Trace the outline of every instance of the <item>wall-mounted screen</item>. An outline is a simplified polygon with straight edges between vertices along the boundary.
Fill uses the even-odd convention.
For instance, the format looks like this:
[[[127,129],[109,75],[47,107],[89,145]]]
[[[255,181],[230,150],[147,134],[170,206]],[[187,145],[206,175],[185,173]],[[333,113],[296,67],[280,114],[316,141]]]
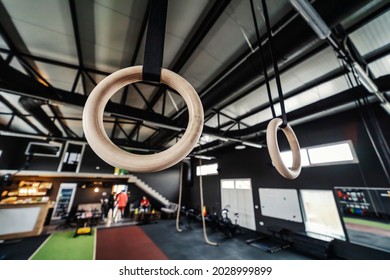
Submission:
[[[296,189],[279,189],[259,188],[259,192],[261,208],[261,212],[263,216],[265,216],[297,222],[302,222],[302,218],[300,206],[297,191]]]
[[[30,142],[27,147],[26,151],[25,152],[26,155],[43,156],[52,157],[57,157],[59,156],[61,151],[62,145],[61,143],[52,144],[50,143]]]
[[[390,188],[371,188],[349,187],[335,187],[335,193],[342,218],[346,228],[350,242],[356,243],[363,245],[390,252]]]

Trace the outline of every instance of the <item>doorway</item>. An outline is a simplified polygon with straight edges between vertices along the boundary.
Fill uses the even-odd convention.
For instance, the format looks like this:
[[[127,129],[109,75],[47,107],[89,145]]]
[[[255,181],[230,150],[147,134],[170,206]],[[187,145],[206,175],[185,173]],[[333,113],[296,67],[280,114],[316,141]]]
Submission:
[[[58,168],[58,172],[74,172],[78,173],[80,169],[80,165],[83,154],[85,149],[85,145],[83,142],[82,144],[74,142],[67,142],[65,148],[65,150],[63,154],[62,159]]]
[[[221,205],[222,209],[227,208],[229,212],[229,217],[234,224],[237,219],[237,222],[241,227],[253,230],[256,230],[255,224],[255,220],[251,179],[222,179],[221,182]]]

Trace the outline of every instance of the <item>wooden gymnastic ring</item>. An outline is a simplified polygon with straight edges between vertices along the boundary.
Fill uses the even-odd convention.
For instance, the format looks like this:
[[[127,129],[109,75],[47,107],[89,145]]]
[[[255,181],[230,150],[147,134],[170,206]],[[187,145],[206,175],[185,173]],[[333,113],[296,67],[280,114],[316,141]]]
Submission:
[[[94,152],[102,159],[110,165],[134,172],[156,172],[171,167],[186,157],[192,150],[196,144],[202,132],[204,119],[203,106],[197,93],[193,87],[183,78],[177,74],[169,70],[165,69],[161,69],[161,83],[166,85],[176,90],[183,98],[188,108],[189,120],[185,132],[179,141],[173,146],[166,150],[155,154],[143,155],[129,153],[119,148],[110,140],[105,131],[103,121],[103,116],[105,107],[110,98],[120,89],[125,86],[142,80],[142,66],[135,66],[122,69],[117,71],[108,76],[99,83],[90,94],[85,105],[83,113],[83,127],[86,139]]]
[[[279,173],[284,177],[288,179],[294,179],[298,177],[301,171],[301,162],[300,147],[297,139],[295,134],[290,125],[287,124],[286,128],[281,128],[287,138],[293,157],[293,163],[291,169],[285,166],[284,162],[282,160],[277,139],[277,131],[279,126],[283,123],[282,119],[278,118],[273,118],[269,123],[267,127],[267,131],[266,136],[268,151],[271,158],[273,164]]]

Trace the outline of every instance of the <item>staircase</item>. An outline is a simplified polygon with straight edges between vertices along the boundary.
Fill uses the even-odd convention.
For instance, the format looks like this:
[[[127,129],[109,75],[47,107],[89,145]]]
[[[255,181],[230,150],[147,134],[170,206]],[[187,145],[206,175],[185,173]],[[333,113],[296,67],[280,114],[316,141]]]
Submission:
[[[130,175],[130,177],[128,180],[129,183],[133,183],[136,185],[145,192],[165,206],[168,207],[171,203],[169,200],[159,193],[152,188],[143,181],[137,177],[133,175]]]

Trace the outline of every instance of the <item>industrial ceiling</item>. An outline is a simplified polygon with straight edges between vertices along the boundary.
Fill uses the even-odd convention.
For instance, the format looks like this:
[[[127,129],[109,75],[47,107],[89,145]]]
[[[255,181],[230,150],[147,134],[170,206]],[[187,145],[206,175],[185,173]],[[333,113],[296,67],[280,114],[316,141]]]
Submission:
[[[353,108],[358,98],[366,96],[372,101],[388,105],[390,86],[390,5],[388,1],[344,0],[323,0],[309,1],[331,31],[329,38],[321,39],[288,0],[266,0],[272,29],[273,48],[270,48],[261,0],[252,1],[261,41],[257,39],[250,0],[168,0],[163,66],[179,74],[192,84],[201,98],[205,114],[205,124],[197,153],[238,142],[259,147],[265,143],[264,131],[271,116],[264,68],[266,70],[276,114],[280,114],[279,101],[272,58],[277,62],[288,119],[293,124]],[[33,138],[85,141],[82,125],[83,106],[94,86],[114,71],[130,66],[143,64],[145,41],[148,25],[149,1],[133,0],[0,0],[0,130],[2,135],[22,135]],[[187,109],[181,97],[173,90],[146,81],[125,87],[115,94],[106,108],[104,122],[106,133],[114,143],[129,150],[158,151],[173,145],[181,136],[187,124]],[[354,77],[350,62],[356,62],[379,89],[373,94]],[[350,60],[344,60],[342,53]]]

